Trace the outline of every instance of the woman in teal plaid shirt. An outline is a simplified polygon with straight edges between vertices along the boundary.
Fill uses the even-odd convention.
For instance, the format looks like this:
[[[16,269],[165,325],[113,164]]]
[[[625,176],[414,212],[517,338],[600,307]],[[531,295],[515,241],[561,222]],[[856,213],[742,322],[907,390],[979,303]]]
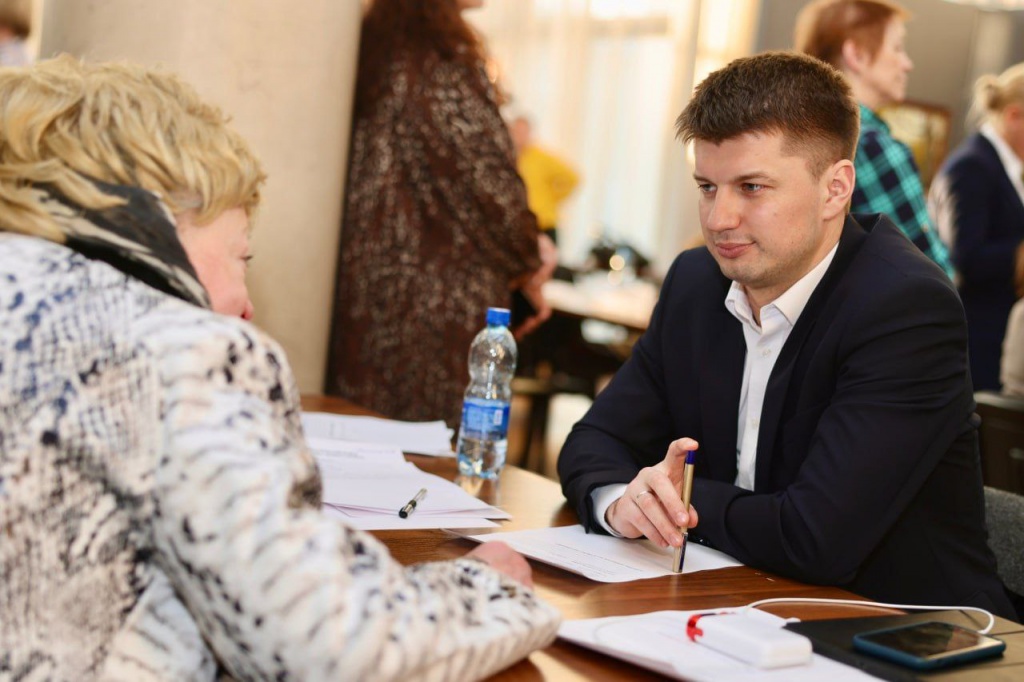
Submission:
[[[905,97],[908,73],[914,67],[904,48],[906,10],[896,4],[882,0],[819,0],[806,6],[798,17],[796,31],[797,49],[833,65],[845,74],[860,105],[861,129],[855,161],[856,185],[851,204],[851,211],[857,213],[885,213],[914,243],[952,278],[954,270],[948,253],[928,215],[925,194],[917,167],[908,146],[892,137],[888,125],[875,113],[880,107],[902,101]]]

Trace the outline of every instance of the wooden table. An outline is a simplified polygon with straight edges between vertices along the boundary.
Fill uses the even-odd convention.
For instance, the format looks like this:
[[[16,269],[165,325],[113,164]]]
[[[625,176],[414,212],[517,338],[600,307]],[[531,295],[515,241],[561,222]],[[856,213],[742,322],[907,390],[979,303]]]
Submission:
[[[759,599],[775,597],[814,597],[854,599],[858,596],[837,588],[808,585],[747,567],[741,567],[636,581],[623,584],[603,584],[536,562],[531,562],[537,593],[560,609],[566,619],[630,615],[662,610],[688,610],[743,605]],[[455,480],[482,499],[511,513],[513,518],[502,523],[501,531],[570,525],[579,521],[566,502],[558,485],[550,480],[514,466],[505,467],[498,482],[459,479],[454,459],[407,455],[419,468]],[[509,681],[658,680],[664,678],[617,660],[559,640],[491,679]],[[459,558],[475,545],[442,530],[374,531],[402,564]],[[780,615],[811,619],[874,616],[894,613],[889,609],[841,606],[792,604],[775,606],[767,609]],[[1001,620],[1002,632],[1017,631],[1018,641],[1014,648],[1017,673],[1004,678],[969,673],[973,667],[940,674],[942,680],[995,679],[1024,679],[1024,627]],[[304,410],[369,415],[374,413],[340,399],[321,396],[305,396],[302,401]]]

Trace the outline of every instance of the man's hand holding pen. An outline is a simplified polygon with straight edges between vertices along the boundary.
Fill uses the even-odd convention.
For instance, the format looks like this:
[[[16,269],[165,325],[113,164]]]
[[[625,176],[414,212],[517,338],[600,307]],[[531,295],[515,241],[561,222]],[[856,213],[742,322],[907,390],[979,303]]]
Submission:
[[[624,537],[633,538],[644,536],[661,547],[682,547],[683,538],[679,528],[694,528],[698,522],[698,516],[694,507],[684,508],[681,498],[687,453],[698,449],[699,444],[691,438],[682,438],[672,442],[664,459],[655,466],[642,469],[627,486],[625,493],[608,508],[606,518],[608,524]]]

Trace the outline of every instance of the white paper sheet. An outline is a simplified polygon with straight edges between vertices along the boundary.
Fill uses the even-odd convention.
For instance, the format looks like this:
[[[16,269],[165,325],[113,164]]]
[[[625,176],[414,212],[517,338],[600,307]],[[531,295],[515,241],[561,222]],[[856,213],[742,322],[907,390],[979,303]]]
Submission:
[[[355,416],[316,412],[304,412],[301,418],[307,439],[326,439],[391,445],[405,452],[438,456],[453,457],[451,442],[453,434],[443,421],[425,422],[407,422],[364,416]]]
[[[585,532],[581,525],[554,528],[547,528],[467,536],[478,542],[501,540],[528,557],[556,566],[599,582],[613,583],[671,575],[672,548],[662,549],[646,540],[629,540]],[[684,560],[684,573],[689,573],[743,565],[724,553],[690,542],[687,548]]]
[[[472,529],[492,528],[498,525],[491,520],[512,518],[508,513],[477,498],[451,481],[425,472],[406,460],[398,446],[388,444],[357,442],[333,438],[307,436],[307,442],[319,465],[323,484],[324,513],[355,527],[366,530],[422,529],[445,528]],[[397,513],[424,487],[427,492],[409,516],[403,520]],[[328,431],[334,422],[327,419]]]
[[[322,470],[324,502],[342,508],[390,514],[395,514],[423,488],[427,490],[426,494],[416,507],[414,515],[441,515],[473,512],[478,516],[490,518],[511,518],[507,513],[471,495],[456,484],[441,477],[424,472],[409,462],[401,467],[353,467],[344,469],[326,466]]]
[[[559,637],[588,648],[616,657],[675,679],[697,682],[746,682],[756,680],[770,682],[858,682],[877,679],[861,671],[816,654],[809,664],[767,670],[754,667],[689,640],[686,635],[686,622],[693,613],[736,611],[738,609],[709,609],[700,611],[662,611],[633,616],[587,619],[563,622],[559,631]],[[763,612],[750,611],[750,615],[782,627],[784,620]]]
[[[349,466],[362,464],[375,467],[382,466],[405,466],[406,460],[401,450],[394,446],[384,444],[368,443],[308,437],[307,444],[310,450],[322,467],[336,465]]]
[[[479,516],[461,515],[421,515],[415,512],[403,520],[396,514],[389,515],[377,514],[356,516],[330,505],[324,505],[323,510],[327,516],[341,520],[350,526],[364,530],[387,530],[448,529],[490,528],[499,526],[495,522]]]

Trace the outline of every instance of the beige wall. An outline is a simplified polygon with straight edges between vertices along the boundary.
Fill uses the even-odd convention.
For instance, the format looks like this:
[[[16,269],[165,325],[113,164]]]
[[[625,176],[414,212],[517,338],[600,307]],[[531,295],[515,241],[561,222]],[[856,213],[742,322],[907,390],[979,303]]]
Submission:
[[[261,157],[269,175],[254,233],[250,286],[256,309],[255,322],[284,345],[302,392],[321,391],[334,284],[334,276],[361,8],[357,0],[45,0],[40,57],[66,52],[92,59],[123,59],[166,66],[193,84],[205,98],[222,107]]]

